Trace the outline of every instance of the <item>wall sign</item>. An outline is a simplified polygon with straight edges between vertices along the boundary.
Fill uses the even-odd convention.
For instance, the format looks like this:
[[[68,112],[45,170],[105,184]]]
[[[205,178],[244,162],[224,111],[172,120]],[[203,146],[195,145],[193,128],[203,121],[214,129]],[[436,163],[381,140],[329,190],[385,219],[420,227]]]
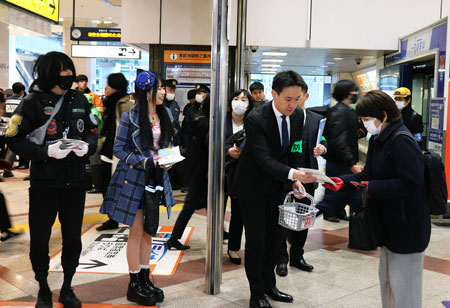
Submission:
[[[57,23],[59,22],[59,0],[0,0],[2,2],[8,3],[20,8]]]
[[[72,57],[93,58],[98,58],[121,59],[140,59],[141,56],[140,51],[135,48],[124,46],[109,46],[87,45],[72,45]]]
[[[103,28],[81,27],[72,27],[70,32],[71,36],[71,40],[78,41],[113,41],[120,42],[121,38],[121,29],[117,28]]]
[[[443,99],[432,99],[430,103],[429,118],[428,141],[428,148],[434,150],[442,156],[443,132],[444,124],[443,126],[444,118],[444,108],[445,108],[444,104],[445,100]]]

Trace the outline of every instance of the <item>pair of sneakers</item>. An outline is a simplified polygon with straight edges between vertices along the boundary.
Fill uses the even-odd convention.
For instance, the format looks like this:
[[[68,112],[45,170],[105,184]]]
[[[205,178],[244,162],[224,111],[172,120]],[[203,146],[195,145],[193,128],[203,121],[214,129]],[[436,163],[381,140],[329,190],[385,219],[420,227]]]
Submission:
[[[6,242],[13,239],[18,237],[18,236],[22,234],[20,233],[13,232],[9,230],[6,231],[1,234],[0,242]]]
[[[69,288],[71,289],[65,291],[61,291],[58,301],[64,305],[64,308],[81,308],[82,304],[73,291],[73,288]],[[52,308],[53,306],[52,295],[51,291],[44,291],[40,290],[38,294],[38,298],[36,303],[35,308]]]

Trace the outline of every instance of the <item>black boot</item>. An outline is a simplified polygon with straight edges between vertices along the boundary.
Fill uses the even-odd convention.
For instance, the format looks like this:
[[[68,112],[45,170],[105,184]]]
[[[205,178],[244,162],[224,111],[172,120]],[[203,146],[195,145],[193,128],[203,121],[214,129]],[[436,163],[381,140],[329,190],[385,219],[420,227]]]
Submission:
[[[140,282],[147,294],[151,295],[155,295],[157,302],[161,303],[164,299],[164,294],[162,289],[155,287],[153,283],[149,280],[150,270],[148,269],[141,269],[138,275]]]
[[[155,295],[150,295],[146,293],[144,288],[142,284],[140,283],[139,278],[137,273],[130,273],[130,282],[128,286],[127,297],[128,300],[136,303],[143,306],[155,306],[157,301]]]
[[[36,303],[35,308],[52,308],[53,306],[52,297],[52,293],[49,291],[45,292],[45,291],[40,290],[38,294],[37,302]]]
[[[73,291],[73,288],[70,288],[66,290],[61,289],[59,298],[59,302],[63,303],[64,307],[65,308],[81,308],[82,304]]]

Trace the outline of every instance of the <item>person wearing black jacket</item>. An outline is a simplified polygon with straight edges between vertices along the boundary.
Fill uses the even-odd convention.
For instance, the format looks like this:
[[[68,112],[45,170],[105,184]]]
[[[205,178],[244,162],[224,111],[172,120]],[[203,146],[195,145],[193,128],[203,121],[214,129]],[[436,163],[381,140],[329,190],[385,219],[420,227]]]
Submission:
[[[365,126],[372,135],[369,144],[366,163],[362,172],[357,174],[348,174],[332,179],[336,182],[336,186],[325,184],[326,188],[337,190],[355,189],[351,181],[359,182],[367,187],[368,201],[369,205],[373,207],[381,222],[382,235],[379,240],[380,254],[379,276],[382,301],[382,307],[421,307],[422,301],[422,279],[424,256],[424,251],[430,242],[431,225],[429,208],[425,202],[424,165],[424,160],[420,147],[413,139],[405,135],[398,135],[391,141],[391,136],[400,131],[407,132],[408,130],[403,122],[392,98],[382,91],[376,90],[367,93],[358,103],[356,107],[356,114],[362,118]]]
[[[350,105],[355,104],[358,97],[357,86],[353,81],[347,80],[340,80],[336,85],[332,96],[339,102],[329,110],[325,127],[324,136],[328,143],[327,151],[326,176],[340,176],[346,174],[361,172],[361,167],[356,165],[359,159],[358,139],[364,137],[367,132],[356,116],[355,112]],[[334,222],[339,222],[340,218],[345,218],[345,207],[348,203],[352,209],[361,206],[361,197],[359,193],[353,191],[335,192],[327,190],[322,201],[316,207],[324,213],[324,219]]]
[[[396,89],[393,93],[397,107],[400,110],[404,124],[409,130],[416,140],[421,148],[423,147],[422,139],[423,127],[422,116],[412,109],[411,104],[412,97],[411,96],[411,92],[408,88],[403,87]]]
[[[308,183],[315,182],[316,178],[296,169],[302,165],[300,154],[292,149],[295,141],[301,140],[304,116],[297,104],[303,95],[302,89],[305,85],[303,78],[297,73],[293,71],[283,71],[274,76],[272,88],[273,101],[251,112],[246,118],[244,124],[246,135],[246,140],[244,148],[240,156],[233,183],[232,192],[239,199],[245,230],[246,241],[245,246],[245,265],[246,273],[250,286],[250,307],[257,307],[268,308],[272,307],[266,298],[266,294],[275,301],[292,302],[294,297],[278,290],[274,271],[277,261],[279,247],[281,239],[281,227],[278,223],[278,206],[282,204],[287,192],[295,189],[299,192],[297,197],[305,197],[304,188],[300,182]]]
[[[64,271],[64,279],[59,298],[65,307],[81,307],[81,302],[75,295],[71,286],[72,278],[78,265],[81,248],[81,231],[85,200],[85,160],[97,150],[97,124],[95,118],[91,113],[89,104],[83,94],[70,89],[74,81],[76,74],[73,62],[67,55],[59,52],[50,52],[37,58],[33,71],[37,78],[31,87],[30,94],[25,97],[10,121],[9,128],[6,134],[8,144],[14,152],[31,160],[29,198],[30,254],[31,264],[40,288],[36,305],[39,308],[52,307],[52,296],[47,280],[49,265],[49,242],[52,226],[58,214],[61,225],[63,244],[61,260]],[[64,148],[60,138],[66,138],[85,141],[74,148]],[[34,139],[30,138],[37,129],[42,127],[42,134],[36,133]],[[60,109],[54,115],[58,105]]]
[[[301,150],[302,166],[306,168],[315,169],[319,169],[317,157],[325,154],[327,149],[327,143],[323,135],[318,146],[316,146],[317,138],[319,130],[319,126],[322,116],[305,108],[305,101],[309,98],[308,87],[305,83],[303,90],[304,94],[298,105],[304,113],[305,119],[303,125],[303,130],[301,144]],[[296,231],[284,229],[283,235],[285,239],[281,243],[281,248],[276,269],[276,273],[280,276],[286,276],[288,273],[287,262],[291,267],[295,267],[303,271],[310,272],[315,268],[304,260],[304,246],[307,238],[308,230]],[[310,183],[304,185],[306,192],[310,195],[314,197],[315,188],[319,187],[317,183]],[[310,204],[309,198],[303,198],[297,202],[305,204]],[[286,237],[291,246],[288,254],[287,250]]]

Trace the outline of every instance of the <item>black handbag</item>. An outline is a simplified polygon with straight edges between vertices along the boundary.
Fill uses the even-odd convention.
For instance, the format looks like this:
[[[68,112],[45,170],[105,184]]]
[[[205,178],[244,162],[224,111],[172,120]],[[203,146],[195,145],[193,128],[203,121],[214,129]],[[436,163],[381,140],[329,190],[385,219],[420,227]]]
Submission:
[[[355,183],[359,188],[359,189],[362,194],[362,209],[357,212],[351,212],[349,219],[349,239],[348,248],[368,251],[372,250],[376,250],[380,243],[382,235],[382,230],[380,218],[376,208],[367,201],[367,186],[360,183]]]
[[[145,187],[143,203],[144,211],[144,231],[152,236],[155,236],[157,232],[159,224],[159,208],[164,192],[162,181],[162,173],[158,164],[155,169],[157,170],[152,178],[147,170],[146,173],[146,181],[147,185]],[[154,179],[153,180],[151,185],[150,179]]]

